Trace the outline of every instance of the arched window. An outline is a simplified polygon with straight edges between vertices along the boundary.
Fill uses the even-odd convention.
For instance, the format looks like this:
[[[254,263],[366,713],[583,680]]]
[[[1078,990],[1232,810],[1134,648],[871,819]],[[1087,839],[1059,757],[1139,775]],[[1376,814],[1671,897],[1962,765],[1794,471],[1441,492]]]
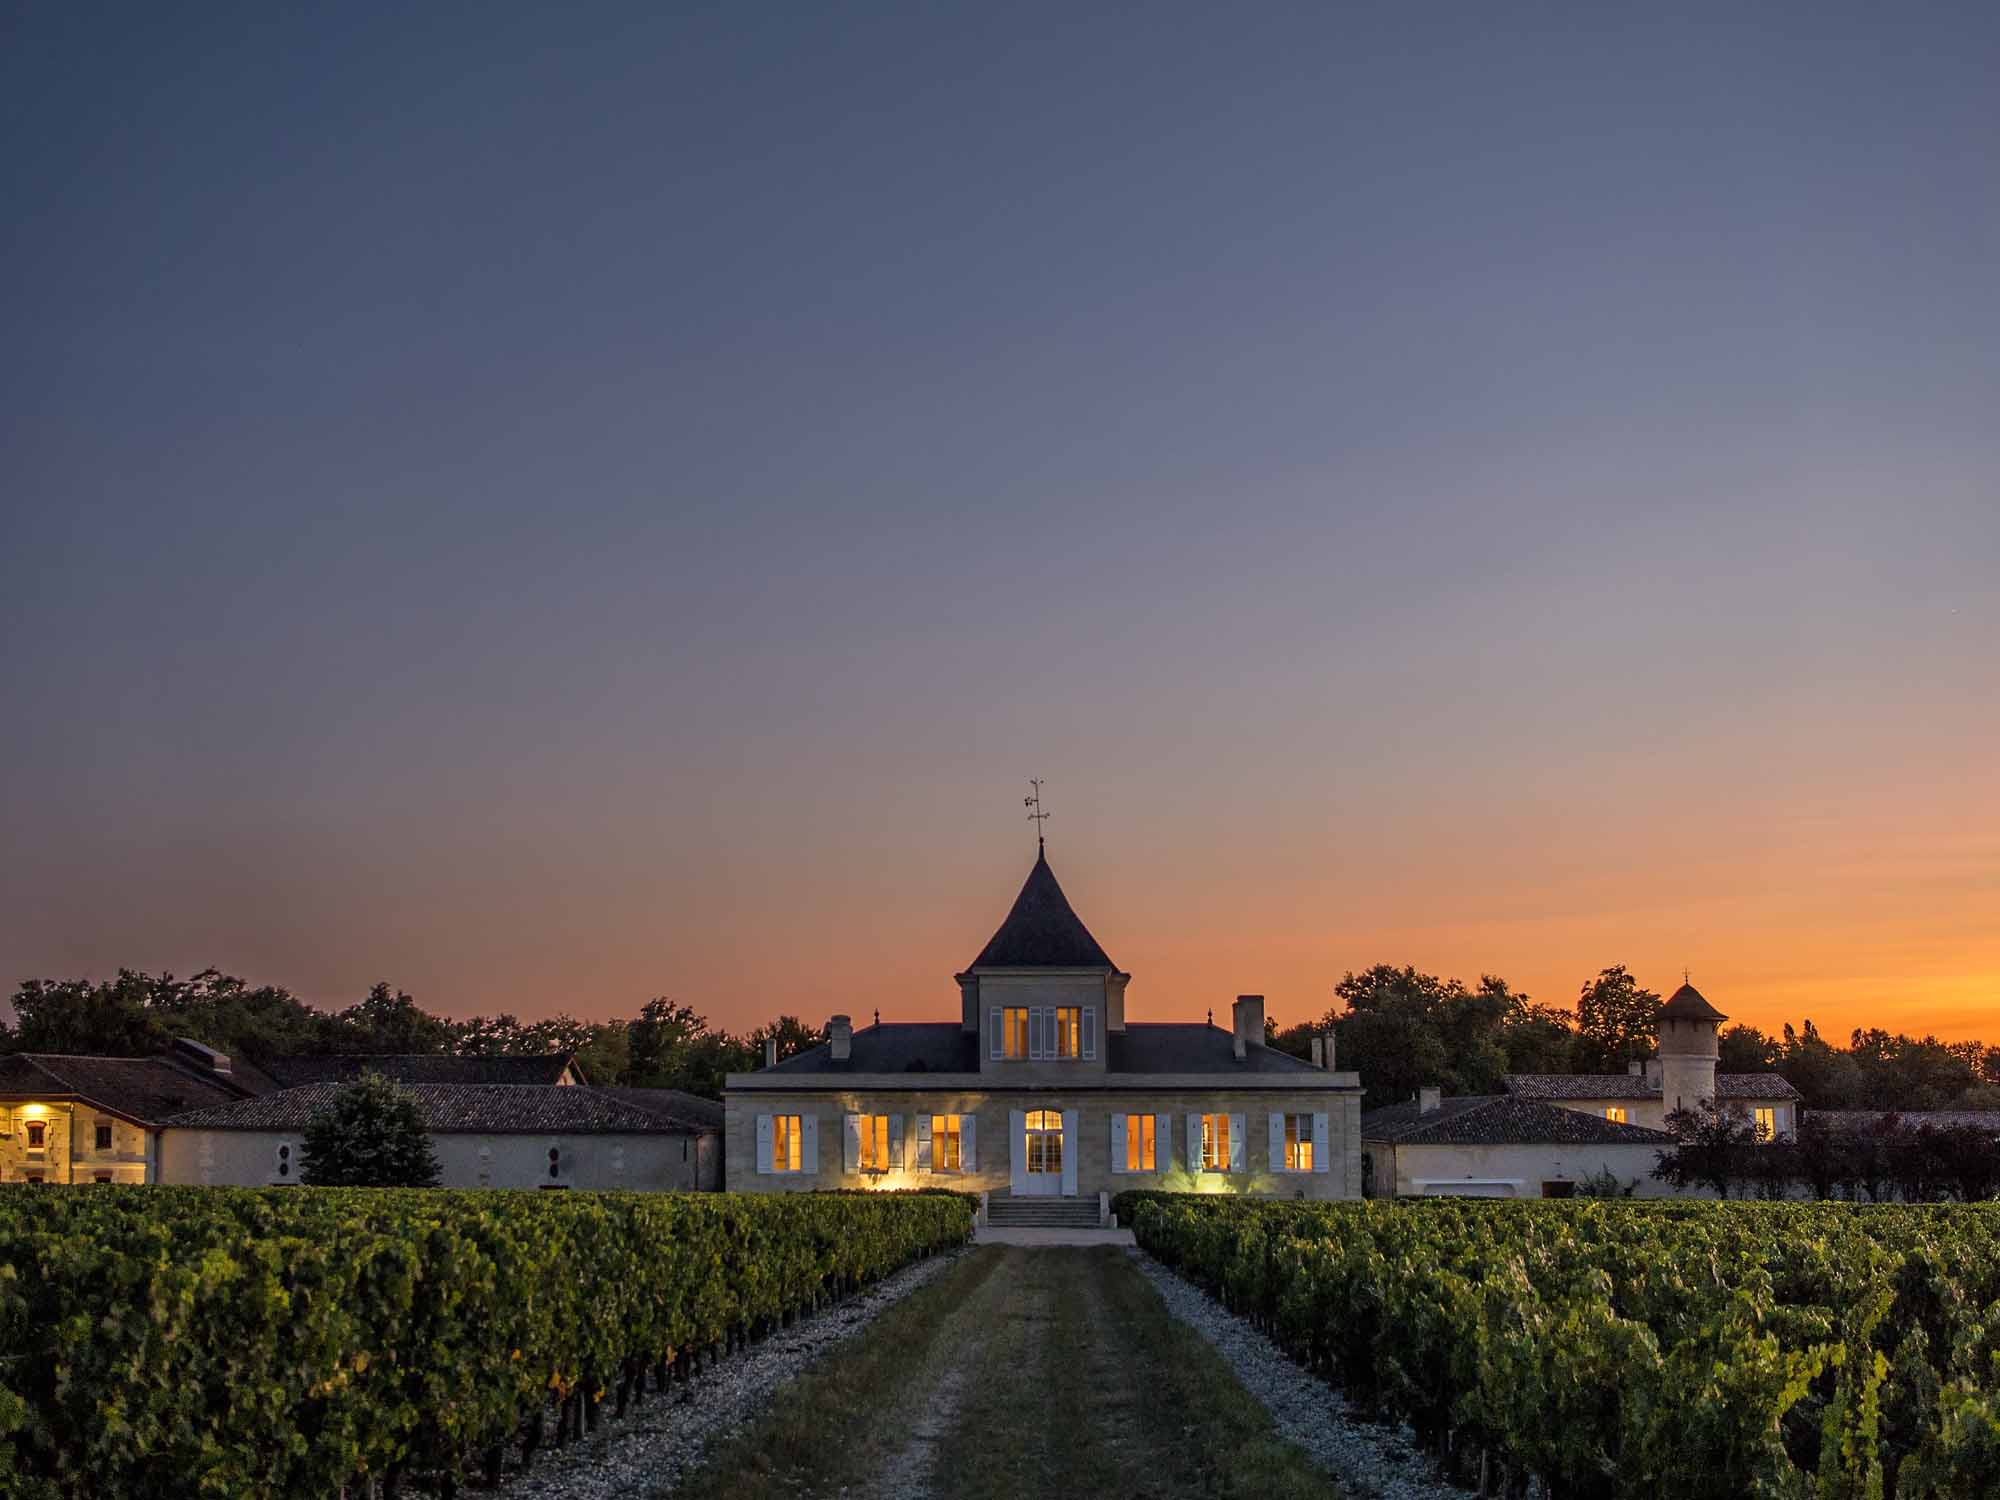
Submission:
[[[1026,1128],[1031,1131],[1059,1131],[1062,1127],[1061,1112],[1048,1110],[1029,1111],[1026,1118]]]

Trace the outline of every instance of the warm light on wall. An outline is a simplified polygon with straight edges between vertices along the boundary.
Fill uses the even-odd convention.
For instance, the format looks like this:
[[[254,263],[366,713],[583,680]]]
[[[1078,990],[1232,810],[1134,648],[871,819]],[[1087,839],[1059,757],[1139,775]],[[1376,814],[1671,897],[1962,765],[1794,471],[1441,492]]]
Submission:
[[[48,1113],[48,1107],[41,1104],[30,1103],[24,1106],[22,1112],[25,1117],[39,1117]]]

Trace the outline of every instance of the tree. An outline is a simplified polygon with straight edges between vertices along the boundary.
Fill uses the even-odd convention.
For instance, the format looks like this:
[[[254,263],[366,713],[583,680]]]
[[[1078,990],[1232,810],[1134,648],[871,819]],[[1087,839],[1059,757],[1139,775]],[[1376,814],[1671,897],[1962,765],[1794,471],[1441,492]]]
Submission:
[[[96,982],[85,979],[61,981],[31,980],[23,982],[11,998],[17,1017],[13,1046],[19,1051],[108,1056],[144,1056],[165,1048],[171,1036],[149,1005],[161,988],[173,985],[171,975],[154,976],[122,968],[114,981]]]
[[[447,1055],[455,1040],[452,1024],[421,1010],[409,994],[392,988],[385,982],[377,982],[364,999],[333,1017],[331,1042],[334,1051],[353,1054]]]
[[[1667,1115],[1665,1124],[1678,1143],[1674,1148],[1660,1152],[1652,1176],[1679,1189],[1694,1183],[1711,1187],[1726,1200],[1731,1185],[1749,1180],[1755,1173],[1750,1153],[1769,1148],[1759,1147],[1756,1126],[1748,1120],[1705,1105],[1697,1109],[1676,1109]]]
[[[1630,1062],[1651,1057],[1656,1045],[1657,1020],[1661,1002],[1659,995],[1640,986],[1622,964],[1605,969],[1581,988],[1576,1007],[1577,1031],[1587,1044],[1592,1068],[1622,1073]]]
[[[1776,1071],[1779,1065],[1780,1051],[1778,1044],[1753,1025],[1736,1025],[1721,1031],[1719,1038],[1718,1073],[1762,1073]]]
[[[415,1095],[371,1070],[337,1091],[328,1105],[312,1117],[303,1131],[301,1181],[311,1186],[380,1187],[436,1187],[440,1168]]]

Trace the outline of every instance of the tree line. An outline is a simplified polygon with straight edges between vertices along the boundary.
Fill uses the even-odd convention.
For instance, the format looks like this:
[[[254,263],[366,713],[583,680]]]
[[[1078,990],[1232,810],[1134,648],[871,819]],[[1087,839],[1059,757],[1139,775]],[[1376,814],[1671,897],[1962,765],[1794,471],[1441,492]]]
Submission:
[[[1721,1197],[1753,1197],[1776,1200],[1801,1197],[1858,1202],[1974,1202],[2000,1195],[2000,1140],[1993,1129],[1906,1119],[1892,1112],[1858,1127],[1827,1115],[1805,1114],[1792,1140],[1762,1140],[1753,1124],[1737,1115],[1705,1109],[1672,1111],[1666,1123],[1678,1142],[1660,1154],[1652,1176],[1680,1189],[1705,1186]]]
[[[253,984],[211,968],[186,979],[122,969],[114,980],[26,980],[11,997],[16,1019],[13,1028],[0,1027],[0,1051],[136,1057],[162,1051],[177,1037],[189,1038],[254,1063],[287,1056],[389,1054],[480,1056],[510,1053],[575,1053],[592,1083],[680,1089],[719,1099],[726,1074],[761,1067],[765,1040],[776,1040],[779,1056],[789,1056],[822,1040],[823,1029],[786,1014],[739,1037],[714,1026],[692,1008],[659,996],[647,1001],[631,1019],[587,1023],[566,1014],[527,1023],[510,1014],[482,1015],[458,1022],[428,1013],[406,992],[378,982],[360,1001],[336,1011],[314,1008],[280,986]]]
[[[1287,1027],[1266,1022],[1270,1044],[1305,1058],[1313,1035],[1336,1035],[1338,1068],[1360,1070],[1369,1108],[1410,1099],[1423,1086],[1441,1085],[1446,1096],[1500,1093],[1507,1073],[1618,1073],[1654,1054],[1661,997],[1619,964],[1583,983],[1572,1008],[1537,1003],[1496,975],[1482,975],[1476,987],[1404,967],[1381,965],[1344,976],[1334,989],[1335,1004],[1318,1019]],[[2000,1046],[1857,1029],[1845,1049],[1829,1042],[1809,1020],[1774,1037],[1746,1024],[1725,1027],[1720,1036],[1720,1073],[1778,1073],[1799,1090],[1808,1109],[1914,1110],[2000,1107]]]
[[[12,995],[17,1024],[0,1030],[0,1050],[143,1056],[184,1035],[250,1061],[312,1053],[468,1055],[574,1052],[595,1083],[679,1088],[718,1098],[726,1073],[759,1067],[767,1038],[787,1057],[822,1040],[823,1029],[788,1014],[736,1036],[687,1005],[655,996],[630,1019],[590,1022],[565,1015],[528,1023],[505,1013],[456,1021],[428,1013],[408,994],[383,982],[345,1009],[318,1010],[279,986],[258,986],[211,968],[186,979],[122,969],[113,980],[29,980]],[[1324,1015],[1286,1027],[1267,1020],[1267,1040],[1304,1058],[1314,1035],[1335,1034],[1338,1067],[1362,1072],[1368,1108],[1412,1097],[1421,1086],[1440,1085],[1448,1096],[1502,1092],[1506,1073],[1620,1072],[1653,1054],[1660,997],[1622,966],[1607,967],[1583,985],[1570,1008],[1538,1003],[1497,976],[1485,975],[1473,986],[1406,967],[1379,965],[1343,976]],[[1722,1031],[1720,1072],[1777,1072],[1799,1089],[1808,1109],[2000,1108],[2000,1047],[1857,1029],[1845,1048],[1826,1040],[1809,1020],[1773,1036],[1743,1024]]]

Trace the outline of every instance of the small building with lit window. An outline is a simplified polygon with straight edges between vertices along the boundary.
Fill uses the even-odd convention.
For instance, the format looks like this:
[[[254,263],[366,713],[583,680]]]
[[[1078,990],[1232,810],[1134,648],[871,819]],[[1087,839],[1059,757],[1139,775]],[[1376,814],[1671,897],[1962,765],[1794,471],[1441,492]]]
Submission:
[[[1087,1218],[1111,1192],[1145,1187],[1313,1198],[1360,1197],[1359,1076],[1332,1070],[1332,1038],[1315,1039],[1310,1060],[1267,1047],[1263,996],[1237,996],[1228,1027],[1205,1023],[1151,1023],[1127,1019],[1129,974],[1119,969],[1077,916],[1042,853],[995,935],[957,978],[959,1015],[934,1022],[879,1022],[856,1029],[846,1014],[831,1017],[826,1042],[781,1061],[769,1052],[762,1070],[729,1075],[725,1096],[726,1186],[734,1192],[944,1186],[987,1195],[995,1222],[1030,1200],[1071,1199]]]
[[[1417,1099],[1364,1112],[1361,1122],[1366,1196],[1566,1197],[1593,1191],[1640,1197],[1672,1196],[1674,1190],[1651,1177],[1661,1152],[1673,1148],[1673,1138],[1664,1132],[1508,1095],[1442,1097],[1438,1087],[1420,1089]]]
[[[1689,983],[1685,983],[1660,1007],[1657,1055],[1618,1074],[1510,1074],[1504,1079],[1507,1092],[1516,1098],[1547,1103],[1609,1121],[1660,1130],[1667,1128],[1667,1116],[1677,1110],[1711,1108],[1753,1124],[1764,1141],[1795,1139],[1801,1094],[1777,1073],[1732,1074],[1718,1072],[1720,1024],[1728,1019]]]
[[[177,1041],[167,1053],[148,1057],[105,1057],[28,1053],[0,1057],[0,1183],[56,1185],[98,1184],[137,1185],[158,1181],[159,1142],[166,1119],[203,1105],[233,1102],[253,1092],[251,1086],[236,1075],[227,1056],[190,1041]]]

